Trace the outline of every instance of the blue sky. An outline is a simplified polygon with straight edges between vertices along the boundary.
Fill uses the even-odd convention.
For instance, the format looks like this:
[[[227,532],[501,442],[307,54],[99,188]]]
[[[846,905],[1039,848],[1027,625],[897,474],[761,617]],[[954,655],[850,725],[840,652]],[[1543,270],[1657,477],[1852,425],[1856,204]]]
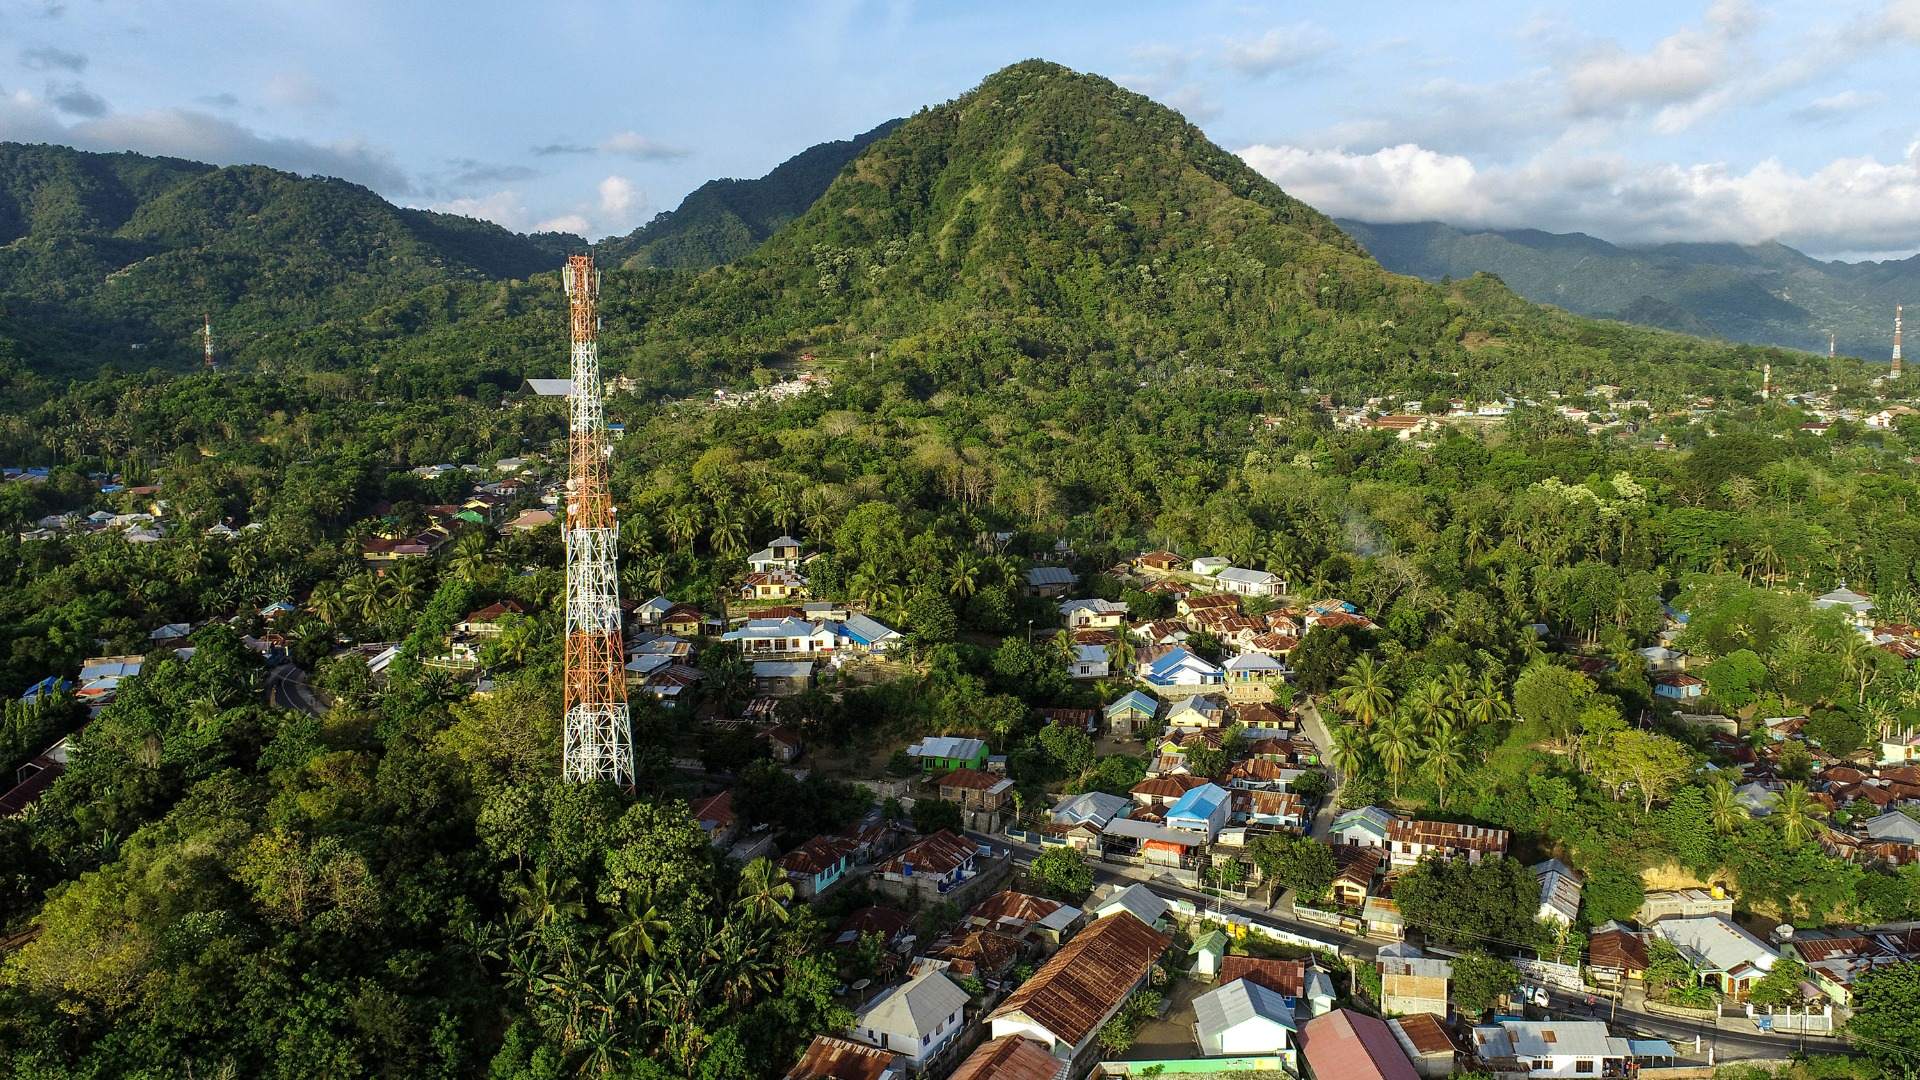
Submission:
[[[517,229],[561,227],[596,237],[628,231],[712,176],[757,176],[792,153],[957,95],[1002,65],[1035,55],[1108,76],[1176,108],[1293,193],[1339,216],[1586,231],[1618,242],[1782,240],[1824,257],[1888,257],[1920,252],[1920,120],[1912,78],[1920,52],[1920,1],[1545,4],[1231,3],[931,3],[537,4],[493,2],[0,0],[0,138],[141,151],[348,176],[399,202],[480,215]]]

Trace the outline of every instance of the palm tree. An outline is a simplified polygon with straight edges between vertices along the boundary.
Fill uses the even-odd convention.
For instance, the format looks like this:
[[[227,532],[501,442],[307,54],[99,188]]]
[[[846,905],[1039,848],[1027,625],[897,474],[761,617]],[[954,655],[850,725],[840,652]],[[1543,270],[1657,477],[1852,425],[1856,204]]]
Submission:
[[[1332,696],[1337,704],[1352,717],[1361,728],[1368,728],[1391,708],[1394,694],[1386,683],[1384,673],[1369,654],[1362,654],[1342,675]]]
[[[949,588],[952,595],[961,598],[971,597],[977,590],[981,570],[979,561],[969,556],[961,556],[956,561],[950,573]]]
[[[1402,703],[1410,716],[1417,719],[1424,730],[1431,732],[1450,724],[1453,714],[1446,685],[1440,678],[1429,678],[1416,685]]]
[[[1781,827],[1783,837],[1789,845],[1798,846],[1810,835],[1817,823],[1816,814],[1816,804],[1802,783],[1789,783],[1781,794],[1775,813]]]
[[[1512,706],[1504,694],[1498,679],[1492,670],[1483,671],[1470,691],[1463,708],[1464,715],[1473,724],[1480,726],[1502,722],[1512,715]]]
[[[617,925],[607,939],[616,954],[630,962],[642,955],[650,957],[655,955],[658,937],[669,929],[669,924],[647,897],[634,893],[628,895],[618,918]]]
[[[1440,808],[1445,809],[1448,787],[1464,770],[1466,757],[1464,736],[1450,721],[1443,721],[1431,731],[1422,749],[1422,771],[1435,786],[1439,796]]]
[[[349,610],[362,622],[370,623],[378,621],[386,605],[386,598],[379,579],[371,573],[360,573],[348,578],[340,587],[339,598],[344,607]]]
[[[739,887],[735,902],[736,906],[752,918],[785,922],[789,915],[786,905],[794,896],[794,887],[781,868],[764,856],[751,861],[742,869]]]
[[[1400,793],[1401,782],[1419,746],[1416,724],[1406,713],[1395,712],[1382,719],[1370,734],[1370,742],[1388,773],[1396,801]]]
[[[1336,724],[1330,728],[1329,734],[1333,742],[1331,761],[1342,776],[1349,777],[1357,775],[1364,766],[1368,749],[1366,734],[1356,726],[1348,724]]]
[[[1707,785],[1704,792],[1708,806],[1708,817],[1715,831],[1721,835],[1732,835],[1749,815],[1747,807],[1740,802],[1733,786],[1727,778],[1716,776]]]
[[[564,916],[579,919],[585,918],[585,907],[577,895],[577,885],[570,877],[554,874],[549,867],[542,866],[529,875],[522,875],[512,886],[512,894],[522,914],[537,926],[547,926]]]

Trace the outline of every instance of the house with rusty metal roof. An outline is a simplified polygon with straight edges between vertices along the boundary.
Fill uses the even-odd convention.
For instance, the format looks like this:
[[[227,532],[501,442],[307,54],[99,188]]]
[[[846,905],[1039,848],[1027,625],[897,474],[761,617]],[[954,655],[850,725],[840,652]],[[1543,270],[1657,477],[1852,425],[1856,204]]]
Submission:
[[[1147,980],[1155,964],[1171,942],[1171,936],[1157,931],[1125,911],[1101,919],[1076,936],[988,1016],[992,1038],[1014,1035],[1030,1037],[1048,1048],[1054,1057],[1082,1065],[1094,1049],[1097,1032]]]

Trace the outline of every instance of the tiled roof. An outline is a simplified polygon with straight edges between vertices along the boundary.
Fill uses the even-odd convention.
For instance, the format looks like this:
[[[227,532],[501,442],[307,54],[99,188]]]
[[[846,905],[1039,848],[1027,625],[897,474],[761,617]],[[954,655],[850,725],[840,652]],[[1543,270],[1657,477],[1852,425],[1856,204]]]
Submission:
[[[1076,1044],[1091,1035],[1142,978],[1171,942],[1170,936],[1155,931],[1129,913],[1121,912],[1099,920],[1072,940],[1008,997],[990,1016],[1025,1015],[1065,1043]]]

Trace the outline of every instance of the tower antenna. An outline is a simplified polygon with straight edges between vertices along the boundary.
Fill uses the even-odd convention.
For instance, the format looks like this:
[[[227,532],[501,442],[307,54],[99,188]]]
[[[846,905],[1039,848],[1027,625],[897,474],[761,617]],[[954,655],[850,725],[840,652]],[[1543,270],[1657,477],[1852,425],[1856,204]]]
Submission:
[[[630,790],[635,783],[618,599],[615,513],[608,486],[608,448],[597,349],[599,275],[590,255],[571,255],[563,272],[563,285],[571,306],[571,377],[568,490],[565,527],[566,591],[563,779],[573,782],[608,780]]]
[[[203,368],[210,372],[217,369],[213,346],[211,328],[210,313],[203,313],[203,333],[204,353]]]

